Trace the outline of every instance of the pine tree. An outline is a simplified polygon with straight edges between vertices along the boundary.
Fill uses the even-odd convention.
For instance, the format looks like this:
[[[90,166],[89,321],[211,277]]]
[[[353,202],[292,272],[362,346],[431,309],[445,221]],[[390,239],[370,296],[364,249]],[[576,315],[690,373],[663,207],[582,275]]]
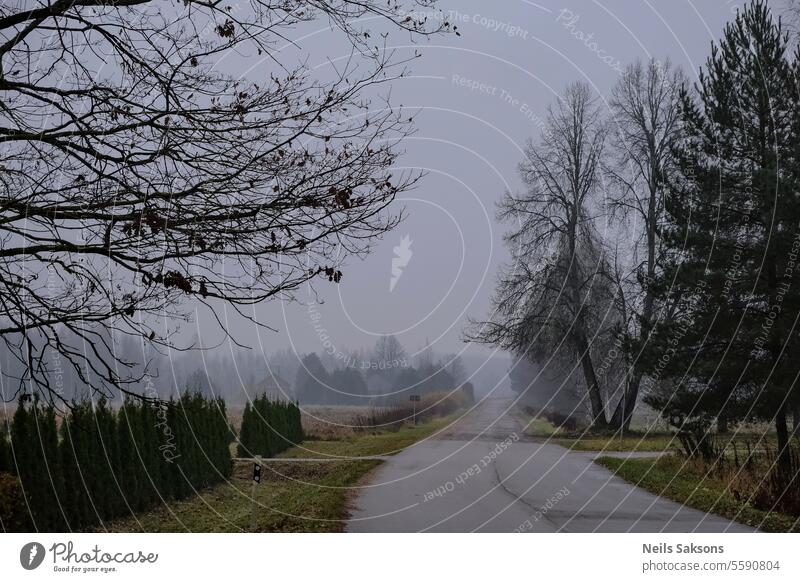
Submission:
[[[705,428],[714,417],[733,420],[756,415],[775,422],[781,448],[787,444],[786,413],[793,381],[791,360],[797,357],[797,341],[788,334],[800,306],[800,281],[793,281],[800,233],[800,201],[797,197],[797,98],[787,38],[764,1],[756,0],[744,8],[725,29],[722,41],[714,48],[700,77],[697,100],[688,89],[683,92],[683,138],[676,149],[679,171],[667,194],[666,205],[668,224],[664,232],[668,252],[664,273],[652,284],[669,308],[648,350],[652,375],[662,387],[651,391],[647,400],[681,423],[693,420]]]

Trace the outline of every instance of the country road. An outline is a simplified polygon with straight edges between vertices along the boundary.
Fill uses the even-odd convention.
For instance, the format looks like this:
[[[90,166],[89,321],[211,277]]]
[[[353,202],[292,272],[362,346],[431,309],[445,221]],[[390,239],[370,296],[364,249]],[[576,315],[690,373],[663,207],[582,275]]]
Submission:
[[[420,442],[392,457],[376,470],[355,498],[347,530],[351,532],[514,532],[747,532],[753,529],[666,500],[629,484],[592,462],[593,453],[572,452],[560,446],[523,437],[521,425],[506,410],[512,405],[509,399],[491,398],[435,438]]]

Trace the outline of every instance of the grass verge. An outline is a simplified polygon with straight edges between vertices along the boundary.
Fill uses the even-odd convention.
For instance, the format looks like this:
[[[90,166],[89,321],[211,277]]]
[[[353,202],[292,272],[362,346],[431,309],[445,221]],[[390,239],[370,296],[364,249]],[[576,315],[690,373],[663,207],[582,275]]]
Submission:
[[[546,419],[533,415],[522,406],[517,405],[511,411],[511,415],[524,426],[523,432],[526,436],[539,437],[551,437],[561,432],[561,430]]]
[[[621,438],[617,436],[589,434],[572,438],[565,437],[553,439],[553,442],[575,451],[609,451],[642,452],[660,452],[677,449],[680,443],[671,435],[665,434],[632,435]]]
[[[590,433],[579,435],[559,435],[552,442],[576,451],[673,452],[682,450],[681,442],[673,433],[641,433],[631,432],[622,438],[613,435]],[[726,450],[726,454],[730,454],[734,445],[739,447],[739,451],[743,453],[747,444],[755,451],[763,451],[765,447],[775,448],[776,442],[774,434],[768,433],[757,433],[746,431],[736,431],[728,434],[715,436],[716,445]]]
[[[252,462],[236,463],[230,482],[197,492],[193,498],[180,501],[167,501],[159,508],[106,524],[99,531],[124,532],[335,532],[343,529],[348,507],[348,500],[359,480],[382,462],[374,460],[345,460],[319,462],[270,462],[265,464],[261,483],[257,485],[255,494],[256,516],[255,527],[252,527]],[[339,440],[307,441],[282,453],[280,457],[294,458],[383,456],[396,453],[444,427],[453,418],[447,417],[427,422],[416,427],[410,426],[397,431],[354,436]]]
[[[731,486],[731,479],[723,475],[716,476],[713,471],[709,472],[707,465],[700,461],[687,461],[682,457],[669,455],[654,459],[623,459],[604,457],[597,459],[597,463],[613,471],[620,477],[655,494],[668,498],[681,504],[714,514],[769,532],[799,532],[800,528],[795,517],[784,514],[760,510],[752,506],[748,501],[749,495],[742,495],[736,488]]]
[[[277,456],[281,458],[313,458],[383,456],[395,454],[418,441],[430,436],[453,421],[458,415],[452,415],[422,423],[417,426],[407,426],[395,432],[382,431],[360,435],[353,435],[337,440],[312,440],[304,441],[301,446],[291,448]]]

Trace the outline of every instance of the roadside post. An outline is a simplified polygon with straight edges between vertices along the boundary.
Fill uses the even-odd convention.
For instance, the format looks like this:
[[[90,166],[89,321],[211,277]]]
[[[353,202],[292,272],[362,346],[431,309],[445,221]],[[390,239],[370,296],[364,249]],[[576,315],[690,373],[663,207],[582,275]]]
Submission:
[[[262,459],[261,455],[256,455],[253,467],[253,481],[251,495],[251,520],[250,531],[256,531],[256,501],[255,499],[257,487],[261,480],[262,468]]]
[[[416,408],[416,403],[420,401],[421,400],[420,395],[411,395],[410,398],[411,403],[412,401],[413,411],[413,418],[414,424],[416,427],[417,423]]]

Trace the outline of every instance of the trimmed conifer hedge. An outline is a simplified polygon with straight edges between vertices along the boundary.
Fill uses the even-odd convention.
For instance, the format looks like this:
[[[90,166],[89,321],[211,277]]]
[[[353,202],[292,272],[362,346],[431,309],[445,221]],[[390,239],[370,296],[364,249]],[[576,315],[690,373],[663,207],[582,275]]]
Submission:
[[[58,426],[55,410],[36,401],[30,404],[20,401],[10,428],[10,443],[3,438],[0,447],[0,469],[15,474],[24,497],[24,530],[67,531],[87,529],[114,518],[130,515],[170,499],[178,499],[193,495],[196,490],[225,480],[231,475],[232,463],[229,444],[233,438],[222,399],[208,399],[198,394],[184,394],[180,399],[150,403],[128,400],[118,409],[112,409],[106,401],[75,403]]]
[[[264,457],[272,457],[303,440],[300,409],[296,403],[274,400],[270,400],[265,394],[246,404],[244,411],[238,442],[237,453],[239,457],[253,457],[257,455]]]

